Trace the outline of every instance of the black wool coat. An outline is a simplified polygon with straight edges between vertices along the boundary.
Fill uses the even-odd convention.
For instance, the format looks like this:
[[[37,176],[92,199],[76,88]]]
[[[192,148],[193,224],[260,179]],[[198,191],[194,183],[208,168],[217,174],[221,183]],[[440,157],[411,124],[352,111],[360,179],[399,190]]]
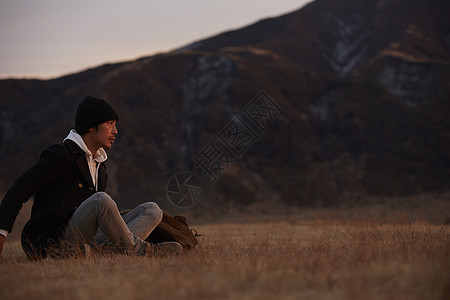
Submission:
[[[90,173],[85,153],[77,144],[70,140],[66,140],[62,143],[51,146],[42,152],[36,164],[29,169],[13,184],[4,197],[0,206],[0,228],[11,231],[16,218],[23,204],[34,195],[34,201],[30,219],[26,224],[22,232],[22,246],[26,254],[30,257],[46,257],[48,246],[58,243],[62,238],[69,219],[80,204],[86,199],[96,192]],[[107,182],[107,176],[105,164],[101,163],[98,174],[98,191],[105,191]]]

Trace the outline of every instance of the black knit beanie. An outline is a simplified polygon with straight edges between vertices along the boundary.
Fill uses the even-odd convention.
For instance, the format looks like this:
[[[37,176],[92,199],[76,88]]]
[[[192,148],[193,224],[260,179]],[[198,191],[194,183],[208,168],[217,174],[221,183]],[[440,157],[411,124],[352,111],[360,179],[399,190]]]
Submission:
[[[88,132],[90,128],[94,127],[102,123],[113,120],[118,121],[119,119],[117,114],[109,103],[102,99],[87,96],[79,105],[76,114],[75,126],[75,130],[81,135],[82,135]]]

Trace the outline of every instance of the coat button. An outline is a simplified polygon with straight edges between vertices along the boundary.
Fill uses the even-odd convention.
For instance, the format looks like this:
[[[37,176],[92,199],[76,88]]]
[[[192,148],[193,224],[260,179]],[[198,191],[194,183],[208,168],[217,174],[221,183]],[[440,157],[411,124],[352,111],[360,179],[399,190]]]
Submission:
[[[78,183],[78,187],[81,188],[83,188],[83,184],[82,183]]]

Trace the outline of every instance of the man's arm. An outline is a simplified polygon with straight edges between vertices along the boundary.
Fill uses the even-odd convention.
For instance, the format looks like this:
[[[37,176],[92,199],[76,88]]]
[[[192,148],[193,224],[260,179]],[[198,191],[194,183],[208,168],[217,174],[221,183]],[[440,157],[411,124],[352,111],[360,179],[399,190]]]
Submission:
[[[7,232],[11,232],[15,220],[23,204],[34,194],[55,179],[67,163],[65,157],[68,155],[64,148],[59,145],[56,145],[49,148],[42,153],[37,163],[29,169],[20,177],[16,181],[6,194],[0,205],[0,229],[6,230]],[[1,245],[2,247],[6,237],[0,233]]]

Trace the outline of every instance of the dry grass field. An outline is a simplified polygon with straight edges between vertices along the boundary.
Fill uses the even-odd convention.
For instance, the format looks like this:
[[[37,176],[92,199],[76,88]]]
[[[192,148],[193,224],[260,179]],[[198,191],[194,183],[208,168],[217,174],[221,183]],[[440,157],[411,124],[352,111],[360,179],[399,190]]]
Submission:
[[[426,220],[415,220],[408,217],[375,220],[359,210],[363,217],[342,218],[342,214],[323,211],[315,217],[311,217],[311,213],[263,221],[249,217],[250,222],[218,222],[193,226],[202,234],[197,251],[171,259],[140,257],[129,257],[120,255],[37,261],[28,261],[20,249],[19,241],[13,238],[7,242],[0,263],[0,299],[409,299],[450,299],[450,225]]]

